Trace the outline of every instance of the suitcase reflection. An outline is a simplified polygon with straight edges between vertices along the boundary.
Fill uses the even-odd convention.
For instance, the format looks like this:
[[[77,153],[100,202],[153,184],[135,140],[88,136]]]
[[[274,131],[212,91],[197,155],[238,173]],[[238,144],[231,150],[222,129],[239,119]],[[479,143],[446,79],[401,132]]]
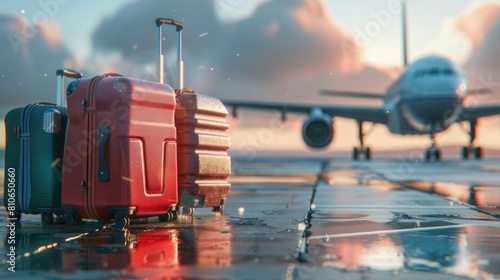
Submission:
[[[131,273],[152,268],[172,268],[178,266],[178,245],[177,232],[170,230],[159,230],[133,233],[128,230],[107,232],[96,236],[85,236],[81,238],[73,249],[66,249],[62,251],[62,270],[68,272],[82,270],[120,270]]]
[[[48,271],[62,273],[72,273],[80,271],[111,271],[123,275],[167,275],[183,267],[226,267],[232,264],[231,256],[232,252],[231,235],[228,230],[202,225],[195,221],[188,221],[188,225],[173,229],[144,229],[106,230],[85,235],[67,242],[68,235],[55,232],[48,232],[38,233],[18,231],[16,238],[17,252],[16,271]]]

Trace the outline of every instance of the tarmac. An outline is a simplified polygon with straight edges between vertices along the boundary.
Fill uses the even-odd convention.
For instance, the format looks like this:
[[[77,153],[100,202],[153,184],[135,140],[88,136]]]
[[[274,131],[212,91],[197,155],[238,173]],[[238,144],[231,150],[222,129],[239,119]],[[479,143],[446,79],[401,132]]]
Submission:
[[[348,158],[269,156],[253,158],[233,158],[232,187],[223,214],[213,212],[209,209],[196,209],[194,216],[182,215],[176,221],[161,223],[155,218],[136,220],[125,230],[116,230],[110,225],[90,220],[76,226],[67,226],[63,224],[41,225],[39,216],[24,215],[19,225],[0,231],[1,247],[0,279],[364,279],[500,279],[500,159],[471,160],[447,159],[440,162],[426,162],[393,158],[353,161]],[[13,263],[9,263],[10,239],[15,239],[15,273],[9,270]],[[6,212],[0,211],[0,225],[8,224]]]

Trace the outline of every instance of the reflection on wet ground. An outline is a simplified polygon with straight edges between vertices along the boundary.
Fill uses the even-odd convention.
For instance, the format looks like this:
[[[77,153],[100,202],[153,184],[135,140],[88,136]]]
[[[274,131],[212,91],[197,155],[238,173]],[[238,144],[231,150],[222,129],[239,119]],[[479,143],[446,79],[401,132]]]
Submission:
[[[137,220],[126,230],[117,230],[109,225],[90,220],[73,228],[62,224],[42,226],[37,216],[24,215],[23,222],[12,231],[8,227],[0,232],[1,246],[0,278],[65,279],[363,279],[500,279],[500,226],[498,217],[500,205],[500,160],[471,161],[467,162],[456,161],[413,164],[410,169],[398,160],[363,161],[308,159],[274,159],[234,160],[233,187],[223,214],[213,213],[208,209],[198,209],[193,217],[181,215],[177,221],[160,224],[156,218]],[[8,272],[10,245],[15,245],[15,273]],[[0,223],[7,224],[7,215],[2,211],[0,215]]]

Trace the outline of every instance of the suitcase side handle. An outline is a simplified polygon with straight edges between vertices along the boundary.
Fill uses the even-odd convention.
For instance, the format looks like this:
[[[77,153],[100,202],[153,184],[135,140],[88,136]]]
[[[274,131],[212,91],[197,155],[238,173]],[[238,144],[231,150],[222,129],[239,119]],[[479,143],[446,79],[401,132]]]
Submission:
[[[83,77],[82,73],[79,72],[73,69],[67,68],[63,68],[61,69],[57,69],[56,72],[56,100],[57,104],[62,106],[66,106],[66,101],[63,86],[63,81],[64,77],[74,78],[75,79],[79,79]]]
[[[181,23],[176,21],[170,18],[157,18],[155,22],[157,27],[157,54],[158,58],[157,67],[157,77],[156,81],[163,84],[164,82],[164,67],[163,69],[164,62],[164,58],[162,52],[162,43],[163,39],[162,32],[162,25],[165,24],[172,25],[176,27],[177,35],[177,58],[179,74],[179,84],[178,86],[181,90],[184,86],[184,67],[182,57],[182,31],[185,26]]]
[[[108,126],[102,126],[98,128],[99,140],[99,152],[98,173],[98,177],[99,181],[104,182],[110,181],[109,180],[109,170],[106,164],[106,143],[109,136],[110,130]]]

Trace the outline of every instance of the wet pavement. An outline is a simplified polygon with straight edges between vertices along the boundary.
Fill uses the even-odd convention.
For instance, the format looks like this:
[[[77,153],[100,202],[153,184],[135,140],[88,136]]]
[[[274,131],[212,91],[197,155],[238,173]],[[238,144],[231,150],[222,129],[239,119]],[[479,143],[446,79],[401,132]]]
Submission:
[[[347,159],[295,158],[280,158],[233,159],[232,189],[223,214],[213,213],[208,209],[197,209],[193,217],[184,215],[176,221],[161,224],[154,218],[134,221],[127,230],[117,230],[109,225],[91,221],[72,227],[61,224],[41,226],[39,216],[24,215],[22,223],[12,230],[7,227],[0,232],[1,246],[0,279],[305,279],[500,279],[500,188],[500,160],[467,161],[449,160],[437,163],[385,159],[355,162]],[[15,274],[9,271],[8,255],[10,251],[9,234],[15,241]],[[0,224],[8,224],[5,211],[0,211]]]

